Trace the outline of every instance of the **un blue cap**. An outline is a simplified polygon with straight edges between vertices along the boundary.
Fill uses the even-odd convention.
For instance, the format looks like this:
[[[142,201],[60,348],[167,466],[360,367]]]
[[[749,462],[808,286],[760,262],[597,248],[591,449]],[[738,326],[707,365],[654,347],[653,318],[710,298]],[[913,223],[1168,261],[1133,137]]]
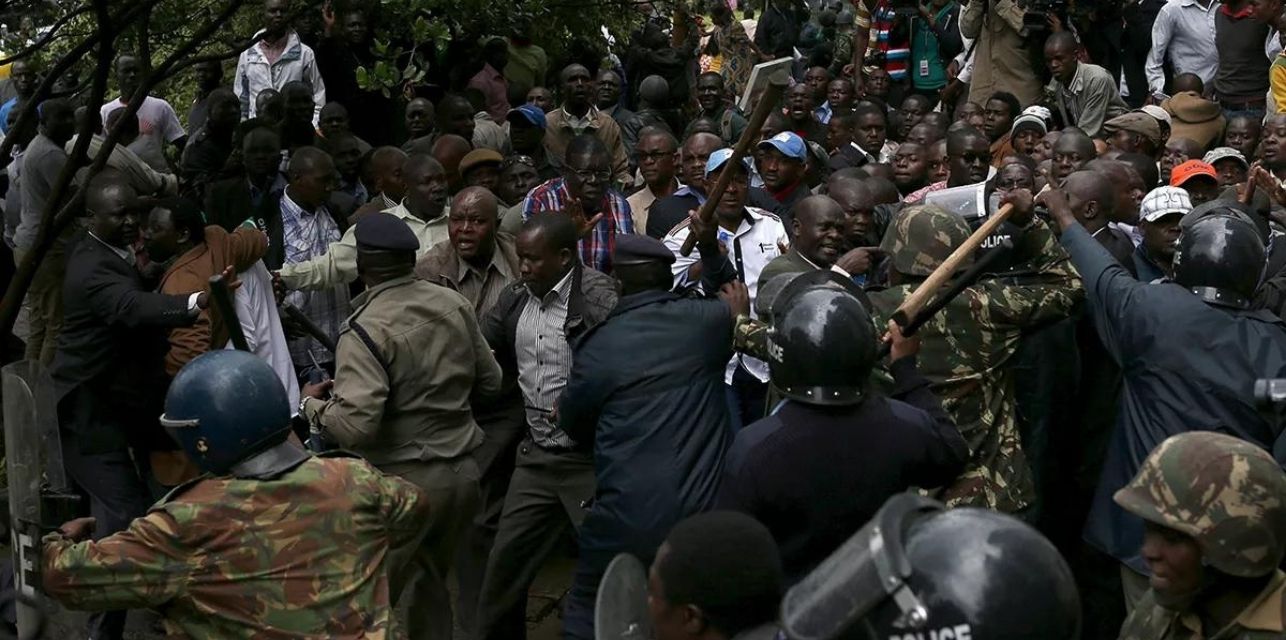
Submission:
[[[705,169],[705,176],[707,177],[712,173],[720,169],[733,155],[733,150],[730,148],[725,148],[714,151],[709,157]],[[751,166],[750,158],[742,157],[742,164],[748,172]]]
[[[794,133],[790,132],[783,132],[768,140],[760,142],[758,146],[759,149],[766,149],[770,148],[775,149],[785,156],[802,162],[806,160],[807,156],[807,146],[801,137]]]
[[[517,118],[521,118],[522,122],[544,129],[546,128],[546,118],[545,114],[540,107],[530,103],[526,103],[510,110],[506,117],[508,121],[513,122]]]

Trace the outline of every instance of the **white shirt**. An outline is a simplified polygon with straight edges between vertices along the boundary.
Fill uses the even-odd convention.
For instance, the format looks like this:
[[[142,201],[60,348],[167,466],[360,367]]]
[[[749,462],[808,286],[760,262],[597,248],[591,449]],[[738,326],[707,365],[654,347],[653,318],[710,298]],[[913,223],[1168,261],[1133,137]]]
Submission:
[[[775,214],[753,207],[746,207],[743,219],[734,234],[721,227],[716,232],[720,244],[727,248],[727,256],[748,288],[751,302],[751,316],[755,315],[753,305],[761,272],[774,259],[782,254],[781,247],[788,246],[789,241],[784,225]],[[663,242],[677,256],[672,268],[676,286],[687,286],[690,282],[688,276],[689,267],[701,259],[696,249],[687,257],[681,255],[680,250],[689,233],[689,224],[685,220],[668,233]],[[728,364],[725,373],[725,383],[731,384],[733,374],[739,363],[760,381],[767,381],[769,377],[768,364],[760,360],[736,353]]]
[[[234,301],[238,318],[250,352],[261,358],[270,365],[286,389],[292,413],[296,412],[299,406],[300,392],[288,344],[283,331],[271,283],[271,276],[261,261],[239,274],[242,285],[235,291]],[[233,348],[230,341],[226,348]]]
[[[140,133],[139,138],[128,147],[156,171],[166,173],[170,171],[164,156],[164,145],[187,135],[173,107],[165,100],[151,96],[146,96],[137,113]],[[127,107],[126,103],[119,98],[103,105],[100,109],[101,122],[106,123],[110,112]]]
[[[1218,55],[1215,44],[1215,15],[1222,4],[1217,0],[1208,0],[1209,7],[1205,8],[1196,0],[1170,0],[1160,10],[1153,25],[1152,36],[1152,47],[1148,54],[1145,69],[1149,90],[1154,94],[1161,94],[1164,90],[1163,62],[1168,58],[1174,68],[1175,73],[1195,73],[1208,85],[1213,79],[1218,68]]]

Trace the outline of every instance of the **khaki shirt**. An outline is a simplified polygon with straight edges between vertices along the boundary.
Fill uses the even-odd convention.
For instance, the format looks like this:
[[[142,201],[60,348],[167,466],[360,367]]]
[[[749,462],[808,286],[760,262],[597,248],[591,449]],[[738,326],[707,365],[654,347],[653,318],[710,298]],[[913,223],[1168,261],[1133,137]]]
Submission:
[[[495,237],[496,246],[490,263],[481,271],[466,263],[448,240],[439,243],[416,261],[415,274],[420,278],[431,281],[444,280],[473,303],[477,317],[481,318],[492,309],[504,290],[519,279],[519,265],[513,236],[498,232]]]
[[[1123,625],[1119,639],[1125,640],[1279,640],[1286,636],[1284,622],[1286,615],[1286,574],[1278,570],[1270,582],[1256,599],[1250,603],[1230,625],[1209,636],[1204,635],[1201,621],[1196,614],[1189,612],[1180,613],[1166,609],[1156,603],[1154,591],[1148,590]]]
[[[472,451],[484,438],[474,419],[469,398],[474,395],[496,395],[501,389],[501,370],[478,327],[472,304],[458,293],[448,288],[406,276],[377,285],[353,300],[355,309],[341,330],[337,344],[335,385],[330,400],[305,399],[301,414],[346,449],[358,453],[375,465],[406,461],[451,459]]]
[[[358,275],[356,262],[357,244],[355,237],[356,225],[351,225],[339,241],[331,244],[326,253],[308,261],[284,265],[280,272],[281,281],[288,289],[309,291],[322,289],[355,281]],[[450,208],[447,204],[441,215],[427,222],[415,216],[401,203],[383,211],[405,221],[421,245],[416,255],[427,253],[434,245],[448,238],[447,225]]]

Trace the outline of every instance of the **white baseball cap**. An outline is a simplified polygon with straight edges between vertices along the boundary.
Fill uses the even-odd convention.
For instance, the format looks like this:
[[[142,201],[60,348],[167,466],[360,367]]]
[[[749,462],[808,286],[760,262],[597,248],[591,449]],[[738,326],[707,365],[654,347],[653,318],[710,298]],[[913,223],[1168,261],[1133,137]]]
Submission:
[[[1154,222],[1170,214],[1185,214],[1191,211],[1193,207],[1188,193],[1183,188],[1168,186],[1163,186],[1152,190],[1144,198],[1140,206],[1140,218],[1148,222]]]

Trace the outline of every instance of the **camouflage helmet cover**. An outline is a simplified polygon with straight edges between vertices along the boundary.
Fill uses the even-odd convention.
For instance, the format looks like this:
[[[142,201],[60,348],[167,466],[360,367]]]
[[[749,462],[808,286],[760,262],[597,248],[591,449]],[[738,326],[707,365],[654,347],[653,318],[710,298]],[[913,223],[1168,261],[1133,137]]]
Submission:
[[[962,218],[934,205],[921,205],[906,208],[899,212],[890,224],[881,244],[880,248],[890,256],[895,270],[904,274],[916,276],[928,276],[950,256],[971,234],[969,226]],[[961,264],[962,269],[966,268],[973,262],[971,257]]]
[[[1220,571],[1237,577],[1254,577],[1269,574],[1278,567],[1286,550],[1286,474],[1268,453],[1251,443],[1223,434],[1199,431],[1180,434],[1166,439],[1151,452],[1130,484],[1115,493],[1114,499],[1124,509],[1148,521],[1192,536],[1201,548],[1206,563]]]

